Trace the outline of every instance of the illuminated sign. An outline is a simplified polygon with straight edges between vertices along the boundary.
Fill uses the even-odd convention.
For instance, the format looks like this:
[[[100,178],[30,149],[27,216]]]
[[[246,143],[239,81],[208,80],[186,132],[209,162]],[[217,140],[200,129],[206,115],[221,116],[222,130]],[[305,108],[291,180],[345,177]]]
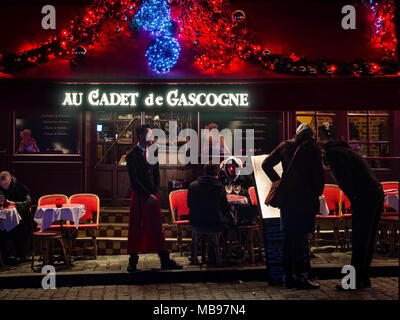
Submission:
[[[82,92],[66,92],[63,99],[62,106],[68,107],[85,106],[85,105],[99,107],[104,106],[108,107],[119,106],[133,107],[142,106],[150,107],[152,106],[161,107],[163,106],[174,107],[249,107],[249,98],[248,93],[217,92],[181,92],[177,89],[171,90],[164,95],[157,95],[151,93],[141,96],[140,92],[101,92],[100,89],[93,89],[86,95]]]

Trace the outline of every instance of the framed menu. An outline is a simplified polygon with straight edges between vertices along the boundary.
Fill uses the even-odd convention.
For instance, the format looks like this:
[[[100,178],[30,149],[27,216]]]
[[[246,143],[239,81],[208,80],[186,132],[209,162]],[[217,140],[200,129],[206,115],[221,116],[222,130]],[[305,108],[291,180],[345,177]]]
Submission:
[[[262,214],[263,219],[270,218],[280,218],[280,209],[265,205],[265,200],[268,194],[272,184],[271,180],[268,177],[263,171],[261,166],[263,161],[267,155],[261,155],[257,156],[252,156],[251,159],[253,167],[254,173],[254,177],[255,181],[258,200]],[[282,177],[282,166],[280,162],[279,164],[274,167],[275,171]]]
[[[81,117],[79,112],[38,112],[28,111],[26,112],[16,112],[14,115],[15,122],[14,129],[14,154],[33,155],[37,154],[46,155],[76,155],[80,154],[80,121]]]

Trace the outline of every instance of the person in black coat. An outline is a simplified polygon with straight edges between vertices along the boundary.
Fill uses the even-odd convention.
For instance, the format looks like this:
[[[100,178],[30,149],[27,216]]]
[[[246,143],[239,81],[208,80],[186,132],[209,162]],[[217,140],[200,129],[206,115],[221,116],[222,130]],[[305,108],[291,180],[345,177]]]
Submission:
[[[356,289],[371,286],[370,277],[370,270],[378,225],[383,208],[384,194],[381,184],[374,176],[368,164],[362,156],[351,149],[350,145],[345,142],[340,141],[336,142],[329,142],[324,145],[324,161],[330,168],[332,175],[341,189],[351,202],[352,218],[352,256],[351,263],[356,271]],[[342,290],[342,286],[338,284],[337,289]]]
[[[284,141],[274,150],[269,154],[262,164],[262,168],[272,182],[279,180],[280,178],[277,172],[273,168],[281,161],[285,178],[285,202],[280,209],[281,217],[281,228],[284,233],[283,260],[286,282],[286,286],[290,288],[295,286],[304,289],[319,288],[318,284],[310,280],[305,274],[305,250],[308,233],[313,232],[315,224],[315,216],[319,211],[319,196],[322,195],[324,187],[324,174],[321,156],[321,151],[313,138],[314,134],[313,129],[306,124],[302,124],[298,128],[295,136],[292,140]],[[289,164],[295,152],[299,145],[301,145],[294,159],[289,172],[286,172]]]
[[[33,229],[33,218],[30,209],[32,202],[28,188],[9,173],[9,172],[5,171],[0,173],[0,195],[2,195],[8,200],[9,204],[15,206],[21,218],[20,223],[12,230],[8,232],[0,231],[0,249],[4,263],[8,264],[10,263],[7,244],[9,240],[13,244],[16,254],[16,259],[17,263],[24,261],[31,244]]]
[[[204,176],[200,177],[189,185],[187,200],[189,211],[189,220],[195,231],[202,232],[216,232],[220,231],[224,232],[224,237],[227,237],[230,229],[233,225],[233,218],[229,211],[229,207],[226,192],[224,186],[219,182],[217,178],[219,170],[219,166],[215,164],[207,164],[204,169]],[[192,262],[196,260],[193,255],[194,253],[194,232],[192,238],[191,256],[190,259]],[[224,242],[225,255],[226,260],[230,261],[230,250]],[[213,252],[215,252],[209,248],[209,262],[215,259]]]
[[[218,181],[217,177],[219,169],[218,165],[212,164],[206,164],[204,171],[205,175],[200,177],[189,185],[187,200],[189,211],[189,220],[194,229],[210,231],[222,231],[228,229],[231,223],[229,219],[230,215],[226,192],[224,186]]]
[[[138,255],[139,252],[158,252],[161,264],[161,268],[167,270],[182,269],[182,266],[171,259],[167,250],[165,235],[162,225],[162,221],[160,205],[160,200],[158,192],[160,181],[158,155],[154,153],[155,159],[148,158],[154,156],[148,153],[152,138],[152,130],[144,125],[136,128],[138,143],[128,154],[126,158],[129,177],[132,191],[131,198],[128,234],[128,244],[127,251],[130,256],[127,271],[131,273],[137,271]],[[152,160],[156,160],[154,164]]]

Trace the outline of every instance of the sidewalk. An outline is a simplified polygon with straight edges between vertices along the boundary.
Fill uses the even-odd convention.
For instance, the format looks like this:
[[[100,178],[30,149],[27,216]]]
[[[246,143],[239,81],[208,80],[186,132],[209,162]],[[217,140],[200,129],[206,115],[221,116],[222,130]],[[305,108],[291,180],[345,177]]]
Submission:
[[[138,272],[131,274],[126,272],[129,255],[98,256],[97,261],[91,258],[75,257],[72,266],[68,268],[61,262],[55,264],[58,285],[63,286],[118,285],[141,284],[198,282],[208,282],[255,281],[266,281],[267,273],[265,262],[259,261],[255,265],[251,265],[245,260],[237,260],[238,265],[218,268],[214,266],[194,266],[189,264],[189,260],[185,256],[181,257],[179,253],[172,253],[171,257],[184,266],[183,270],[175,271],[164,271],[160,269],[160,263],[157,254],[141,254],[138,265]],[[14,267],[5,267],[0,270],[0,288],[40,288],[43,276],[40,263],[36,261],[36,268],[35,273],[30,269],[30,261]],[[338,279],[342,277],[341,270],[344,265],[350,264],[351,252],[330,252],[314,250],[311,261],[314,273],[319,279]],[[372,264],[372,275],[382,277],[398,276],[398,260],[376,254]]]
[[[305,290],[287,289],[282,286],[270,286],[264,281],[247,282],[213,283],[209,282],[203,283],[183,283],[179,284],[173,283],[167,284],[133,285],[92,286],[78,287],[61,287],[54,290],[34,289],[0,289],[0,300],[398,300],[398,279],[394,277],[372,278],[372,288],[364,289],[359,291],[343,292],[336,291],[334,287],[339,282],[335,280],[320,280],[321,288],[316,290]]]

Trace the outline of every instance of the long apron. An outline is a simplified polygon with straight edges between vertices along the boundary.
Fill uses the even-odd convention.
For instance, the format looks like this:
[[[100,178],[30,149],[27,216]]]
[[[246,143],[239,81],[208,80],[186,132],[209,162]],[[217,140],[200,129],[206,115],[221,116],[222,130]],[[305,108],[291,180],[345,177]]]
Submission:
[[[164,231],[162,227],[162,220],[160,207],[159,194],[156,194],[157,198],[157,202],[150,204],[146,203],[146,199],[143,195],[136,191],[133,191],[131,196],[128,238],[128,246],[127,250],[128,254],[142,252],[155,252],[167,250]]]

